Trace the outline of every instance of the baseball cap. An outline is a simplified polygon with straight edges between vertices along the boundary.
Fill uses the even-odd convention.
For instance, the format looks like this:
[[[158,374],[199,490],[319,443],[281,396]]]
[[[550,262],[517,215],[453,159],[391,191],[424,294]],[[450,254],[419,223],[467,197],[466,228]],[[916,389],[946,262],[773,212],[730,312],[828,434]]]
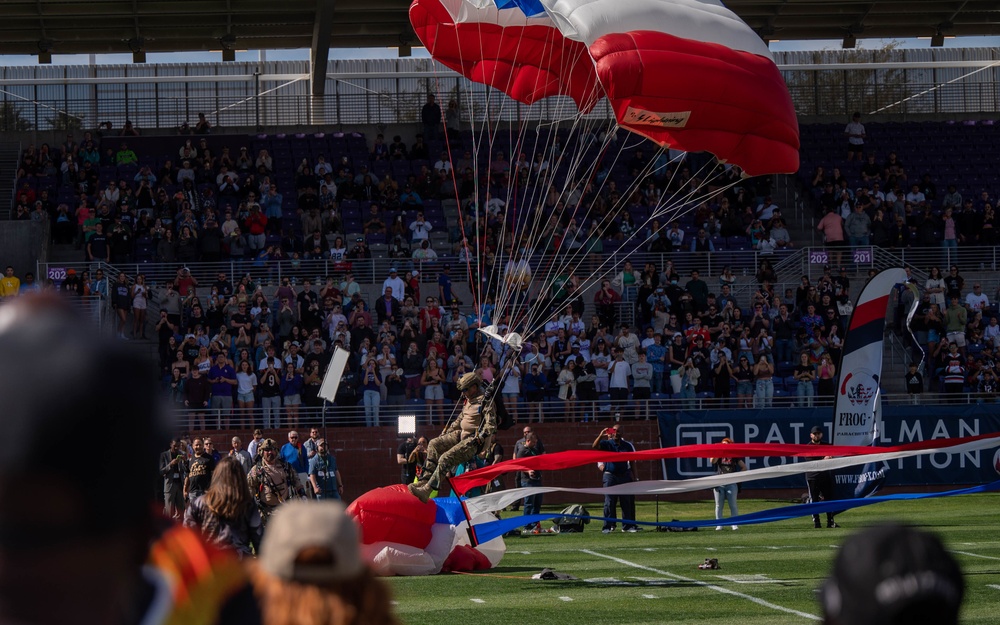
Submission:
[[[899,625],[916,622],[943,625],[957,625],[964,587],[961,569],[937,536],[914,528],[897,524],[887,524],[870,528],[853,535],[845,541],[835,559],[831,574],[821,589],[821,601],[828,623],[859,625]]]
[[[817,425],[818,426],[813,426],[810,431],[810,433],[814,434],[819,433],[821,434],[825,432],[824,431],[822,427]]]
[[[334,501],[309,502],[305,501],[291,501],[278,508],[270,518],[258,561],[262,569],[272,575],[285,580],[312,583],[321,583],[347,580],[358,577],[364,569],[360,551],[360,532],[342,503]],[[324,552],[325,561],[318,563],[302,563],[297,561],[304,550]]]

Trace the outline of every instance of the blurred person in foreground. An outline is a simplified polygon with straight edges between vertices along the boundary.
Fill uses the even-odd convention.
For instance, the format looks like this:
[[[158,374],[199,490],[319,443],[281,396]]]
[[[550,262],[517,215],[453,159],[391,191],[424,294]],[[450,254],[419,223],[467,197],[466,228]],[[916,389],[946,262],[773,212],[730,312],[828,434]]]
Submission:
[[[870,528],[852,535],[843,544],[834,561],[832,572],[821,588],[820,599],[824,615],[823,625],[957,625],[964,592],[964,581],[960,567],[937,536],[921,530],[897,524],[887,524]]]
[[[237,458],[231,456],[222,459],[213,472],[210,485],[205,494],[192,501],[184,514],[184,526],[200,530],[203,537],[213,545],[234,550],[242,557],[252,555],[252,548],[258,548],[262,531],[262,524],[241,463]]]
[[[145,357],[99,335],[57,295],[29,295],[0,309],[0,392],[5,401],[0,416],[0,493],[7,504],[0,506],[0,623],[117,625],[183,623],[257,623],[259,616],[240,564],[232,554],[205,545],[194,531],[157,519],[158,452],[169,442],[169,431],[161,417],[154,371]],[[52,453],[52,449],[69,450],[92,438],[96,426],[113,454],[93,453],[82,462],[78,453]],[[115,393],[98,392],[112,379]],[[58,392],[48,392],[54,379],[59,381]],[[41,494],[26,500],[26,493]],[[113,493],[104,492],[113,483]]]
[[[393,625],[399,622],[392,613],[389,589],[361,560],[359,530],[340,501],[293,501],[276,511],[272,517],[257,562],[251,565],[251,576],[265,625]]]

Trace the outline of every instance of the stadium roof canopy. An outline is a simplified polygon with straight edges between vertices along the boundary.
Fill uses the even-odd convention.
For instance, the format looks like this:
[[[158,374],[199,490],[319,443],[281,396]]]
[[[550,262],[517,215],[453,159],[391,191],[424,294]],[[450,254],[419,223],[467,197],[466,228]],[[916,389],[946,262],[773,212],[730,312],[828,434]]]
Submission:
[[[0,6],[0,54],[53,54],[204,51],[259,49],[311,49],[317,77],[325,73],[329,48],[395,47],[417,44],[408,20],[409,0],[3,0]],[[730,0],[725,2],[765,39],[795,40],[861,38],[893,38],[976,35],[1000,35],[1000,4],[992,0]]]

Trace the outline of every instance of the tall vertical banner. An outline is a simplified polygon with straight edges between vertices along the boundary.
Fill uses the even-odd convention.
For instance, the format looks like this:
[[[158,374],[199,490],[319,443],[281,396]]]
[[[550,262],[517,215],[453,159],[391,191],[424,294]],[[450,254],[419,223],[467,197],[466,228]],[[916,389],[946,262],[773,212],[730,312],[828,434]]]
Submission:
[[[902,268],[892,268],[881,271],[864,286],[856,302],[846,333],[839,372],[833,419],[832,444],[837,445],[865,446],[874,444],[878,437],[880,425],[880,384],[887,310],[893,290],[909,278]],[[834,472],[835,492],[838,499],[866,497],[874,494],[885,480],[885,471],[889,468],[883,463],[870,463],[859,467],[849,468]],[[904,317],[908,322],[913,313],[911,309]]]

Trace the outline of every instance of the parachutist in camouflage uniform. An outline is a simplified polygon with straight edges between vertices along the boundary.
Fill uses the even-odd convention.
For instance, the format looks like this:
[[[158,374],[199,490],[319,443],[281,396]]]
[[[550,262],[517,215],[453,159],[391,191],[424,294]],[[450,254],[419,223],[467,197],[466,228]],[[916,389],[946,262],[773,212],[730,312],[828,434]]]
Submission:
[[[456,387],[463,395],[466,401],[459,418],[450,422],[440,436],[431,440],[428,446],[427,457],[423,473],[418,483],[408,485],[409,490],[423,502],[427,501],[431,492],[439,487],[443,478],[456,468],[472,459],[490,444],[490,440],[497,429],[496,413],[492,401],[485,404],[481,377],[476,373],[467,373],[460,378]]]
[[[275,441],[269,438],[263,441],[258,448],[261,454],[261,461],[253,467],[247,476],[248,484],[257,504],[263,525],[266,526],[271,514],[282,504],[295,497],[304,498],[305,492],[293,467],[278,455],[278,447]]]

